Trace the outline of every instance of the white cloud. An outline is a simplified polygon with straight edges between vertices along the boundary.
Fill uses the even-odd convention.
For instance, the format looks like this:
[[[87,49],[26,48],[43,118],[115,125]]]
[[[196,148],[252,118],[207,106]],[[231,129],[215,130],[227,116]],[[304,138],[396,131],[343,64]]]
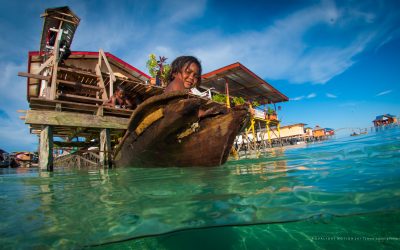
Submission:
[[[337,96],[333,94],[329,93],[326,93],[326,96],[329,98],[337,98]]]
[[[297,101],[301,100],[305,98],[305,96],[298,96],[300,97],[291,98],[290,101]]]
[[[200,58],[204,63],[205,71],[210,71],[234,62],[240,61],[262,77],[270,79],[285,79],[295,83],[325,83],[337,75],[343,72],[355,63],[354,57],[366,49],[367,45],[377,36],[376,32],[354,33],[351,39],[342,39],[346,42],[337,47],[336,40],[326,45],[313,46],[304,40],[311,30],[318,25],[323,25],[334,30],[333,22],[344,17],[347,13],[337,8],[333,2],[325,1],[320,4],[309,7],[296,12],[277,21],[263,30],[255,31],[248,31],[232,35],[227,35],[222,32],[209,30],[201,33],[187,35],[175,30],[176,40],[179,40],[180,49],[170,49],[177,52],[188,50]],[[341,21],[341,29],[346,25],[351,26],[352,21],[363,21],[367,23],[373,22],[375,15],[358,12],[358,16],[354,18],[347,17],[346,21]],[[176,48],[175,44],[168,43],[171,47]],[[341,30],[335,30],[339,34]]]
[[[387,91],[383,91],[375,95],[378,96],[386,95],[392,92],[392,90],[385,90]]]
[[[0,103],[4,103],[8,105],[10,104],[23,102],[26,101],[26,78],[19,77],[17,73],[21,71],[26,72],[27,68],[27,61],[20,64],[10,63],[6,63],[0,62],[0,67],[3,71],[0,71]]]
[[[302,95],[304,96],[299,96],[294,98],[290,98],[290,101],[299,101],[305,99],[311,99],[316,97],[317,95],[315,93],[311,93],[306,96]]]
[[[332,1],[324,1],[304,8],[282,17],[269,25],[257,30],[246,30],[242,32],[226,33],[223,26],[206,29],[187,30],[184,25],[204,16],[207,9],[207,1],[192,1],[183,8],[175,8],[181,5],[181,1],[160,2],[155,9],[150,7],[146,4],[138,11],[119,9],[110,5],[115,13],[119,13],[117,18],[102,18],[100,13],[94,17],[82,17],[82,19],[89,18],[87,24],[83,21],[77,32],[74,48],[94,50],[102,48],[120,57],[133,65],[146,72],[145,63],[149,54],[154,53],[166,56],[171,60],[181,54],[192,54],[198,57],[203,63],[204,72],[208,72],[235,62],[239,61],[263,78],[271,80],[282,79],[295,83],[306,83],[323,84],[346,70],[356,62],[355,57],[374,43],[379,44],[388,36],[383,36],[390,26],[390,22],[383,20],[380,25],[382,10],[377,10],[376,13],[363,11],[361,6],[354,3],[343,6],[338,6]],[[326,38],[314,30],[318,28],[327,32],[332,36]],[[148,17],[151,10],[151,18]]]
[[[316,96],[316,94],[314,93],[309,93],[311,94],[307,95],[307,99],[315,98]]]
[[[204,0],[190,1],[190,3],[179,1],[181,0],[171,0],[167,1],[162,1],[161,3],[160,12],[163,17],[164,15],[163,22],[168,26],[178,24],[180,24],[188,20],[202,16],[205,10],[206,6],[206,1]],[[182,4],[185,4],[183,9]]]
[[[6,114],[0,116],[0,147],[8,151],[27,150],[36,150],[37,140],[36,136],[29,134],[29,128],[23,121],[19,119],[20,113],[16,113],[18,109],[27,109],[28,105],[26,97],[27,97],[27,79],[18,76],[18,72],[25,72],[27,71],[27,58],[24,58],[26,61],[21,62],[21,64],[0,62],[0,67],[3,71],[0,71],[0,96],[0,113]]]
[[[29,151],[37,150],[38,136],[29,134],[29,127],[22,121],[17,118],[15,118],[6,121],[2,120],[0,132],[0,140],[1,144],[0,147],[7,151],[18,151],[31,150]]]

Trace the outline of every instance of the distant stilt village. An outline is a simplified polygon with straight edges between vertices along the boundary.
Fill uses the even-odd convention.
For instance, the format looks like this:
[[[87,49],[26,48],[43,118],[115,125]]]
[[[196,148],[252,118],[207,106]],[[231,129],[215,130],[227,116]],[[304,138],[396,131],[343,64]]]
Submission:
[[[166,82],[160,80],[160,71],[154,77],[150,76],[112,54],[101,49],[95,52],[83,51],[71,51],[72,40],[81,19],[67,7],[46,9],[42,16],[44,22],[39,51],[28,52],[28,72],[20,72],[19,76],[27,78],[27,97],[29,108],[21,118],[29,125],[31,133],[38,135],[39,143],[38,153],[24,152],[8,153],[0,149],[0,163],[2,167],[28,167],[37,166],[41,169],[51,171],[55,167],[113,167],[113,153],[124,138],[136,107],[151,97],[163,94]],[[240,63],[237,62],[202,75],[201,85],[191,93],[206,102],[222,102],[228,109],[248,102],[255,110],[247,124],[235,137],[230,154],[236,158],[267,151],[274,147],[303,144],[328,139],[335,135],[335,129],[316,127],[307,127],[305,122],[282,126],[276,104],[289,101],[288,97]],[[397,116],[386,114],[375,117],[373,124],[375,128],[398,125]],[[123,108],[116,105],[104,105],[115,96],[119,89],[123,89],[125,95],[132,105],[128,108]],[[150,126],[154,121],[145,120],[142,126]],[[360,130],[352,135],[358,135],[365,132]]]

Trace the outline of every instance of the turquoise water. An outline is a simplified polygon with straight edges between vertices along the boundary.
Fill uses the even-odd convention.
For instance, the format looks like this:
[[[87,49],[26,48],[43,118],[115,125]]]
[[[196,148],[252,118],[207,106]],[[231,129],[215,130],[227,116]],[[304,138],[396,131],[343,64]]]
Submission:
[[[58,169],[51,173],[39,172],[34,169],[0,169],[0,249],[79,249],[83,248],[116,249],[326,249],[340,247],[386,249],[400,249],[400,129],[392,129],[376,133],[327,141],[301,147],[275,150],[256,158],[233,160],[218,168],[158,168],[146,169],[132,168],[105,170]]]

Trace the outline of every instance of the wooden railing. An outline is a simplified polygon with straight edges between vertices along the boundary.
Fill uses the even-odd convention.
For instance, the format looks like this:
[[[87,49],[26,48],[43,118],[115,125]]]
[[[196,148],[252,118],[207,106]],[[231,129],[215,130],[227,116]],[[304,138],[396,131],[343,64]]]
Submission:
[[[65,155],[61,155],[54,158],[54,167],[75,168],[85,168],[96,167],[100,167],[100,158],[98,153],[88,151],[84,152],[80,152],[79,151]]]

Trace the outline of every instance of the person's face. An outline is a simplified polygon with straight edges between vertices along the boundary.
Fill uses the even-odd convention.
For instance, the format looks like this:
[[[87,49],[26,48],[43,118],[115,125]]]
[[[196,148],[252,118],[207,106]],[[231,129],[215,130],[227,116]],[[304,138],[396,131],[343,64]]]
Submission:
[[[197,64],[195,63],[191,63],[189,66],[185,65],[182,70],[181,72],[176,73],[175,78],[176,78],[182,82],[185,89],[189,89],[194,87],[197,85],[199,76],[199,72],[200,70]]]
[[[123,98],[124,96],[124,95],[123,91],[118,90],[116,93],[116,97],[119,98]]]

